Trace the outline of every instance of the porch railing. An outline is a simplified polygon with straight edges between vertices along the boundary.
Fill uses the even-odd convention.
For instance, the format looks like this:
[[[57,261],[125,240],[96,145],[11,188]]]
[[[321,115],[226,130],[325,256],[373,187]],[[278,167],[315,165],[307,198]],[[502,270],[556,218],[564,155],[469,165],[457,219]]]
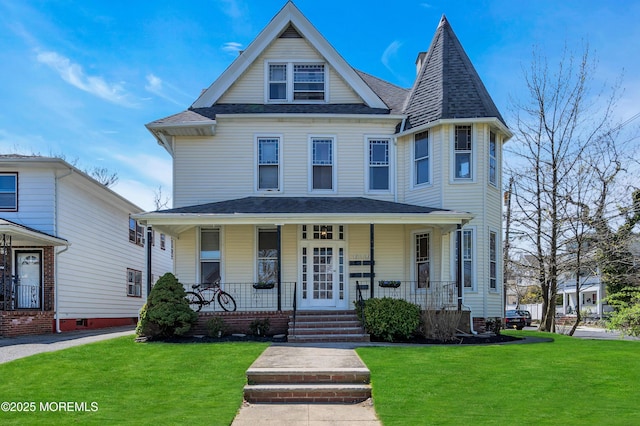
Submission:
[[[5,278],[0,283],[0,309],[7,311],[22,309],[41,309],[41,286],[37,285],[30,285],[20,284],[16,278]]]
[[[427,283],[415,281],[377,280],[373,283],[374,287],[374,298],[382,298],[386,297],[390,298],[406,300],[419,306],[424,310],[429,309],[444,309],[453,310],[457,309],[457,287],[455,281],[430,281]],[[366,299],[370,298],[370,292],[359,290],[364,286],[372,285],[370,281],[358,281],[356,286],[358,293],[358,298]]]
[[[232,296],[236,303],[236,311],[240,312],[255,311],[278,311],[278,291],[277,284],[267,285],[260,283],[250,283],[220,283],[220,288],[224,291]],[[281,282],[281,310],[286,311],[294,310],[295,292],[296,282]],[[202,312],[213,311],[224,311],[216,300],[209,305],[202,308]],[[200,291],[206,300],[210,300],[214,295],[214,289],[211,287]],[[182,283],[186,291],[193,291],[191,283]]]

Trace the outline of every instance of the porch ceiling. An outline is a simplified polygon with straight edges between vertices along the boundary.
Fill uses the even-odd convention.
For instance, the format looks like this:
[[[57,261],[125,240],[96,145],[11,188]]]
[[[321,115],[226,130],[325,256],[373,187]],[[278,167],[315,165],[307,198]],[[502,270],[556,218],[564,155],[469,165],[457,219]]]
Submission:
[[[139,220],[174,236],[190,228],[197,226],[247,225],[336,224],[420,224],[440,227],[446,232],[453,230],[458,225],[463,225],[474,217],[471,213],[377,200],[360,197],[246,197],[246,198],[139,214],[132,216]]]
[[[0,219],[0,242],[3,235],[7,237],[11,237],[11,244],[14,246],[68,246],[71,244],[66,240],[62,239],[42,232],[4,219]]]

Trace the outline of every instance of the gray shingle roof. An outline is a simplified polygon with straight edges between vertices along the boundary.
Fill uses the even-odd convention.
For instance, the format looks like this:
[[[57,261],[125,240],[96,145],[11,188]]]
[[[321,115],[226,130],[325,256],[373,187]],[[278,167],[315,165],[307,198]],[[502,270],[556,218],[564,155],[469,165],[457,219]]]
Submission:
[[[189,110],[202,116],[209,118],[214,119],[217,114],[251,114],[286,113],[293,114],[297,113],[324,114],[389,114],[389,109],[373,108],[369,107],[363,104],[216,104],[211,107],[205,108],[192,108]]]
[[[410,94],[410,89],[402,88],[393,84],[383,80],[361,71],[357,70],[356,71],[360,76],[385,103],[390,109],[392,114],[401,114],[409,92]]]
[[[247,197],[245,198],[211,203],[184,207],[160,211],[159,213],[198,214],[309,214],[325,213],[330,214],[364,214],[368,213],[379,214],[388,214],[431,213],[437,211],[447,212],[448,210],[370,199],[362,197]]]
[[[497,118],[506,126],[505,122],[452,29],[445,16],[443,15],[410,94],[404,111],[407,116],[406,130],[429,122],[441,119],[464,118]]]

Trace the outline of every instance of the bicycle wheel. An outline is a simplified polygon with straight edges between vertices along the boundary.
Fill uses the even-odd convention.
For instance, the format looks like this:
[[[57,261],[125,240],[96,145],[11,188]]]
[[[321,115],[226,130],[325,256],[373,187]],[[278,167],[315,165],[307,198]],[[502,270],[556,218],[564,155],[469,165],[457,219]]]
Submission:
[[[199,312],[202,308],[204,304],[202,297],[198,294],[194,292],[186,292],[186,297],[189,303],[190,308],[196,312]]]
[[[236,309],[236,303],[234,299],[233,299],[231,295],[221,290],[220,289],[217,296],[217,300],[222,309],[226,311],[235,311]]]

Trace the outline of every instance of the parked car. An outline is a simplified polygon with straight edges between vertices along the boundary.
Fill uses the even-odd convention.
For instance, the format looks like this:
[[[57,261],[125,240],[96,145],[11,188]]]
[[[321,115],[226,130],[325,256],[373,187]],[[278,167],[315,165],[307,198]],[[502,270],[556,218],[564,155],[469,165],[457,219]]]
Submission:
[[[526,322],[526,326],[531,326],[531,322],[532,322],[531,318],[531,314],[529,311],[525,310],[518,310],[518,312],[522,314],[525,318]]]
[[[521,330],[527,325],[527,320],[524,314],[519,310],[507,310],[505,314],[504,323],[504,329],[511,328],[516,328],[517,330]]]

